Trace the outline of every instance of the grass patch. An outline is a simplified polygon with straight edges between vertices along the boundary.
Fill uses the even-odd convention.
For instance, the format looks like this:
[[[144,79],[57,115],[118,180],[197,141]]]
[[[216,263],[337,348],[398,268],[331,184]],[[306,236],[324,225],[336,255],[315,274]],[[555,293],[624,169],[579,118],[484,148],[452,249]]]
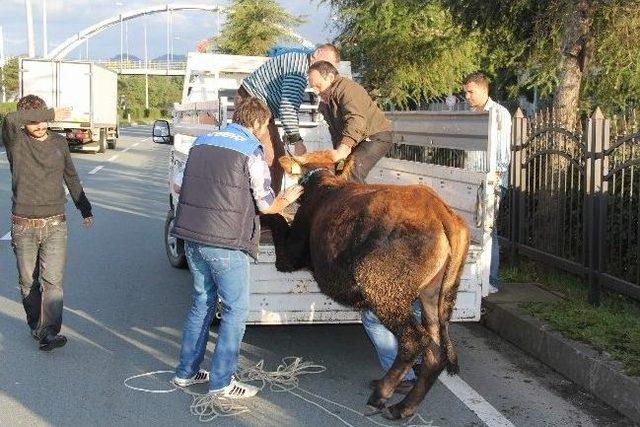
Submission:
[[[546,322],[556,330],[569,338],[589,344],[598,350],[608,353],[617,360],[623,363],[627,374],[640,377],[640,303],[618,294],[603,291],[600,307],[593,307],[587,300],[589,287],[586,282],[575,276],[529,261],[523,261],[518,265],[505,263],[501,266],[500,277],[503,282],[536,282],[546,289],[562,296],[563,300],[553,303],[524,303],[521,307],[534,316]]]

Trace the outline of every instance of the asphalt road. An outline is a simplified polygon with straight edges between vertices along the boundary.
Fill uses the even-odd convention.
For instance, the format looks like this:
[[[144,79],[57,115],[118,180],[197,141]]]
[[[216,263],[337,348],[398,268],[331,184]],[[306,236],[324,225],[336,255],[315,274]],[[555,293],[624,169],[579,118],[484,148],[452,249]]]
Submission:
[[[117,149],[103,154],[73,153],[74,161],[93,206],[96,223],[92,230],[81,229],[81,218],[72,203],[68,203],[69,243],[65,282],[64,334],[70,339],[66,347],[49,353],[40,352],[29,334],[20,300],[14,258],[8,238],[11,199],[9,166],[0,146],[0,267],[0,426],[71,425],[75,426],[144,425],[170,426],[202,424],[189,410],[192,397],[182,392],[150,393],[126,388],[125,379],[149,372],[173,369],[178,354],[182,324],[190,301],[190,276],[188,271],[174,269],[167,263],[163,243],[163,224],[167,208],[167,163],[170,146],[151,143],[149,126],[124,129]],[[362,416],[369,393],[367,382],[381,375],[372,348],[360,325],[248,327],[242,348],[241,365],[250,366],[264,359],[266,368],[273,370],[285,356],[297,356],[327,367],[325,372],[300,377],[299,388],[288,392],[262,391],[257,397],[242,402],[247,412],[214,420],[216,425],[277,426],[360,426],[373,425],[474,426],[479,425],[562,426],[631,425],[628,421],[572,384],[477,324],[455,324],[451,330],[460,359],[461,373],[458,377],[443,376],[427,396],[414,420],[393,423],[376,416]],[[167,390],[170,372],[129,380],[128,385],[149,390]],[[209,363],[216,331],[212,332],[205,364]],[[206,391],[195,386],[196,393]]]

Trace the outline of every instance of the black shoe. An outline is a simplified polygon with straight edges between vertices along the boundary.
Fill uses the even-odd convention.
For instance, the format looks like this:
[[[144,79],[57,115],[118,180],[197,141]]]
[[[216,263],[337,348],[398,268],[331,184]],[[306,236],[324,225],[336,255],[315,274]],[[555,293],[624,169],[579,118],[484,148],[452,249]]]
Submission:
[[[39,344],[39,349],[42,351],[50,351],[56,348],[63,347],[67,342],[67,338],[62,335],[51,335],[49,334],[40,339]]]
[[[39,341],[40,341],[40,338],[36,331],[37,330],[31,330],[31,335],[34,340]]]

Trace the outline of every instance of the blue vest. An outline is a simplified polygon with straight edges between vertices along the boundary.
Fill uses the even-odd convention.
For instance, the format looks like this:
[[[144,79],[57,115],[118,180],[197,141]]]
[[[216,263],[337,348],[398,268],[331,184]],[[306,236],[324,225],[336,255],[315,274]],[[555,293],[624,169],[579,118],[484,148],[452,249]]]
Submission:
[[[248,157],[262,148],[261,144],[249,130],[234,123],[210,135],[204,135],[197,137],[190,151],[185,168],[175,222],[172,234],[184,240],[196,242],[204,245],[244,251],[255,259],[260,235],[259,219],[256,206],[251,191],[248,164]]]

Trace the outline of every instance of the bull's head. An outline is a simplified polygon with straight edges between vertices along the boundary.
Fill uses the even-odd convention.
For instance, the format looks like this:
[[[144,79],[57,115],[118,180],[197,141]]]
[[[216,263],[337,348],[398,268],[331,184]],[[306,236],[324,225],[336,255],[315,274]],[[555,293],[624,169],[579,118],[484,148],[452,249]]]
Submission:
[[[353,161],[351,157],[347,158],[346,161],[335,163],[332,158],[331,151],[319,151],[311,152],[298,156],[283,156],[278,159],[285,173],[293,177],[301,177],[314,170],[325,169],[330,171],[338,176],[346,178],[351,168]]]

